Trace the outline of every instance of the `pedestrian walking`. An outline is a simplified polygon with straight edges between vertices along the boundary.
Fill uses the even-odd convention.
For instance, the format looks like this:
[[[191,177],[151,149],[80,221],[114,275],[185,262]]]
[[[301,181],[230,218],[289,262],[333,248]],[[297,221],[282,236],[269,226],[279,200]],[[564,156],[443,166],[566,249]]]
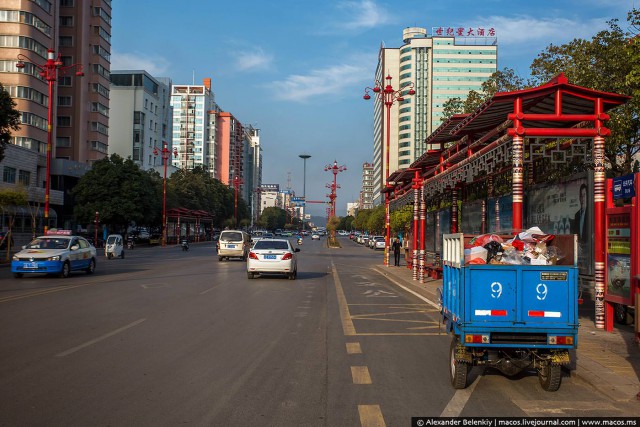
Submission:
[[[400,266],[400,253],[402,245],[401,244],[398,238],[395,238],[393,243],[392,246],[394,254],[394,266]]]

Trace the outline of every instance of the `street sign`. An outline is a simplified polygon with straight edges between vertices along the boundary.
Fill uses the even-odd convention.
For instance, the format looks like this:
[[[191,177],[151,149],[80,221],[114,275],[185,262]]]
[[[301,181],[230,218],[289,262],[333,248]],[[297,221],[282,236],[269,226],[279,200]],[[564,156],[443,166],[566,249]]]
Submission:
[[[613,178],[613,197],[614,199],[635,197],[634,184],[634,174],[630,174],[621,177]]]
[[[303,197],[292,197],[291,200],[293,202],[304,202],[305,198]]]

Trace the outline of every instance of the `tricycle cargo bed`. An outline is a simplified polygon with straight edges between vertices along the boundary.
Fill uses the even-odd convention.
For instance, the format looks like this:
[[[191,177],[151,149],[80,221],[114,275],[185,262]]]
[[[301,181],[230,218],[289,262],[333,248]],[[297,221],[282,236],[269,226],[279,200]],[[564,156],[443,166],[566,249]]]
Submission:
[[[443,255],[443,277],[442,314],[449,330],[460,336],[460,343],[465,346],[478,347],[559,348],[575,348],[577,344],[578,320],[577,308],[578,292],[578,274],[575,253],[575,236],[556,236],[554,242],[563,245],[562,250],[571,265],[504,265],[480,264],[464,265],[464,234],[450,234],[444,236]]]

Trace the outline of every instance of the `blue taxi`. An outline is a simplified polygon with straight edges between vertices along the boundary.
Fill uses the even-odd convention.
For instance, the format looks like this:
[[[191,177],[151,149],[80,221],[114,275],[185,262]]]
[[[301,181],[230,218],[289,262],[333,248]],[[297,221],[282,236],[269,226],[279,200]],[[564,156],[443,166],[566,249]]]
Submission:
[[[62,277],[68,277],[71,271],[83,270],[89,274],[95,272],[96,262],[96,250],[94,246],[81,236],[72,235],[70,231],[62,230],[55,230],[34,239],[21,250],[14,255],[11,264],[11,271],[17,279],[25,274],[38,273],[56,274]]]

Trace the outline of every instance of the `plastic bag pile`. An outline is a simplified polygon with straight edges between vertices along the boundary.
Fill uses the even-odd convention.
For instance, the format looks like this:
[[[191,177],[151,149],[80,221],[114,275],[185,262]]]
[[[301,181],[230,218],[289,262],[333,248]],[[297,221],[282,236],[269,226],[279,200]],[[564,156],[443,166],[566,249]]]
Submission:
[[[477,236],[466,245],[464,250],[465,260],[465,265],[476,264],[515,265],[555,265],[563,256],[556,247],[551,245],[554,235],[544,233],[537,227],[533,227],[525,231],[516,234],[513,238],[506,240],[495,234],[485,234]]]

